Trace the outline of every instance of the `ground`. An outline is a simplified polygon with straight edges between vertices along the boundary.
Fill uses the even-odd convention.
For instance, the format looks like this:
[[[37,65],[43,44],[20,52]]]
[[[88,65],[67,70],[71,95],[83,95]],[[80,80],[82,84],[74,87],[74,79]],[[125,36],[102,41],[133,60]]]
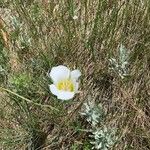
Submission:
[[[112,0],[85,0],[81,1],[65,0],[58,1],[52,0],[29,0],[25,1],[17,0],[2,0],[0,3],[0,101],[0,149],[5,150],[10,150],[14,149],[19,150],[89,150],[93,149],[128,150],[150,150],[150,144],[150,76],[150,0],[124,0],[120,1]],[[81,70],[82,75],[79,80],[79,91],[74,98],[68,101],[62,101],[57,99],[50,91],[48,85],[52,83],[49,72],[52,68],[59,65],[64,65],[72,70],[77,69]]]

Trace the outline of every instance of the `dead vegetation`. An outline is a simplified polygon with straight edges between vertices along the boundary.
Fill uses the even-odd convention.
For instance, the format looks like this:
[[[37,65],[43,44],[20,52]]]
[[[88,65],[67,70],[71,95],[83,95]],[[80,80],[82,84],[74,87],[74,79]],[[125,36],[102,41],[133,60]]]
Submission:
[[[20,0],[16,1],[12,0],[12,3],[8,4],[6,9],[13,12],[11,17],[12,21],[11,27],[9,20],[4,20],[8,17],[2,14],[0,22],[1,39],[1,53],[5,53],[4,61],[0,62],[0,64],[5,71],[5,76],[7,76],[1,86],[23,97],[16,96],[16,95],[7,91],[8,95],[1,97],[1,108],[0,129],[0,144],[2,149],[21,149],[66,150],[91,150],[88,133],[76,129],[91,129],[90,124],[87,123],[85,118],[81,117],[80,113],[84,102],[92,101],[103,106],[106,114],[103,124],[109,126],[116,128],[119,139],[111,149],[118,150],[150,150],[150,104],[149,100],[150,94],[150,34],[150,2],[147,0],[120,1],[110,0],[97,0],[71,1],[73,0],[51,1],[46,0],[42,1],[30,1],[24,2]],[[63,64],[72,68],[79,68],[82,73],[82,77],[80,85],[80,92],[73,100],[63,103],[51,95],[48,88],[50,81],[47,77],[47,73],[50,68],[59,64]],[[110,64],[109,59],[114,58],[119,59],[118,48],[122,43],[129,52],[129,66],[128,64],[129,75],[122,79],[117,72],[110,69]],[[52,110],[44,105],[48,105],[55,108],[60,111]],[[14,130],[8,134],[5,134],[8,129]],[[34,102],[31,103],[23,98],[26,98]],[[4,64],[6,56],[9,60]],[[3,109],[5,105],[7,110]],[[76,20],[73,16],[77,16]],[[36,106],[37,102],[40,106]]]

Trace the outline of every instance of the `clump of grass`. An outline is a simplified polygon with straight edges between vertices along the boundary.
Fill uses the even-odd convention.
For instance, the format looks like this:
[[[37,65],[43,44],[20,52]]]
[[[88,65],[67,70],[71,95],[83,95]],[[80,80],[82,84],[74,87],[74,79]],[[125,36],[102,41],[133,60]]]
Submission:
[[[98,126],[98,122],[102,119],[105,126],[108,132],[104,132],[104,126],[100,126],[100,130],[93,132],[93,139],[98,132],[98,137],[96,143],[105,136],[108,141],[114,144],[108,144],[107,148],[120,150],[127,149],[131,149],[146,150],[150,149],[149,122],[150,122],[149,87],[149,69],[150,53],[149,49],[150,45],[149,38],[150,33],[149,26],[150,0],[141,1],[133,0],[134,1],[97,0],[71,1],[73,0],[51,1],[47,0],[41,1],[32,1],[12,0],[11,2],[7,0],[1,0],[0,5],[0,11],[1,15],[0,22],[0,80],[1,84],[0,93],[3,97],[0,101],[0,125],[2,144],[0,144],[0,149],[36,149],[37,147],[45,149],[71,149],[74,145],[74,149],[91,149],[91,145],[89,141],[89,136],[84,132],[77,132],[70,124],[74,122],[77,127],[78,122],[83,128],[87,129],[92,126],[92,128]],[[80,86],[80,94],[76,98],[69,102],[63,103],[53,97],[49,91],[48,86],[51,81],[47,77],[47,73],[50,68],[62,64],[72,68],[79,68],[83,74]],[[87,122],[79,117],[82,105],[87,102],[89,96],[93,98],[91,102],[96,102],[98,107],[86,105],[87,109]],[[117,134],[120,138],[115,144],[108,138],[115,132],[109,130],[112,123],[117,130]],[[99,106],[104,109],[105,113],[96,112]],[[35,142],[37,138],[40,139],[39,145]],[[92,120],[94,124],[89,124]],[[92,119],[90,115],[94,115]]]

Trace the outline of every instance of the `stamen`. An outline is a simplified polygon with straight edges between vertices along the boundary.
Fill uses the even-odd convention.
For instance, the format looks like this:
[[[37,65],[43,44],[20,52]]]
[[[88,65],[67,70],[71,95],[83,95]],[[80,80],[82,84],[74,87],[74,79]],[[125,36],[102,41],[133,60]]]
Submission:
[[[60,80],[62,81],[58,82],[57,87],[59,90],[70,91],[70,92],[74,91],[74,87],[73,83],[70,79],[66,79],[64,80]]]

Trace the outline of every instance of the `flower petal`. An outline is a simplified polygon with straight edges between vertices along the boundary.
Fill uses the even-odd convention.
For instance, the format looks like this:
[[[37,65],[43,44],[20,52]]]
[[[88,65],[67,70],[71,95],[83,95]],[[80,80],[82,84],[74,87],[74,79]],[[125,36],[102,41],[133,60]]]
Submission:
[[[73,98],[75,93],[73,92],[63,91],[59,91],[57,97],[58,99],[65,100],[69,100]]]
[[[52,93],[53,94],[57,96],[57,95],[59,91],[54,84],[50,84],[52,85],[49,85],[50,90]]]
[[[79,84],[79,83],[75,81],[73,82],[74,84],[74,92],[77,93],[78,92]]]
[[[71,78],[77,80],[79,80],[77,79],[81,76],[81,72],[78,70],[74,70],[72,71],[71,72]]]
[[[50,74],[51,79],[52,79],[55,84],[59,81],[64,79],[69,78],[70,74],[70,71],[66,66],[60,65],[56,67],[54,67],[52,68]]]

